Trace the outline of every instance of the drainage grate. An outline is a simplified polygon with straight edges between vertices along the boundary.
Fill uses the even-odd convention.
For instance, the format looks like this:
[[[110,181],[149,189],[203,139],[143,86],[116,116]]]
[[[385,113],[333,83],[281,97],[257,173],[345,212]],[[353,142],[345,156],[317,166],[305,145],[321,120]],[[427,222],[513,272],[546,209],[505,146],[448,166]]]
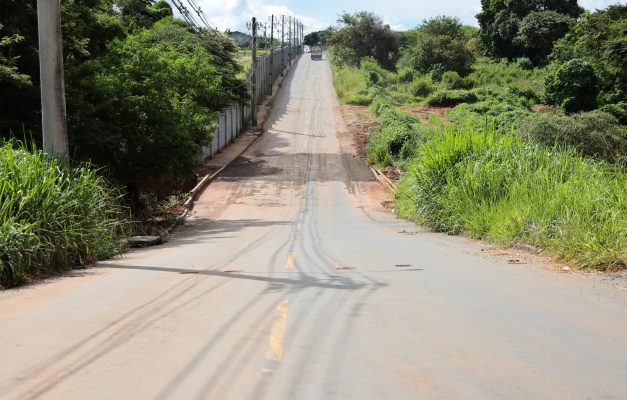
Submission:
[[[406,264],[396,264],[395,267],[401,268],[405,268],[412,267],[412,265]]]
[[[226,273],[233,273],[244,272],[244,270],[240,269],[236,269],[232,270],[228,270],[224,271]]]
[[[353,267],[350,267],[342,266],[340,267],[336,267],[336,270],[353,270],[357,268]]]
[[[196,274],[199,272],[195,271],[183,271],[185,272],[180,272],[180,274]]]

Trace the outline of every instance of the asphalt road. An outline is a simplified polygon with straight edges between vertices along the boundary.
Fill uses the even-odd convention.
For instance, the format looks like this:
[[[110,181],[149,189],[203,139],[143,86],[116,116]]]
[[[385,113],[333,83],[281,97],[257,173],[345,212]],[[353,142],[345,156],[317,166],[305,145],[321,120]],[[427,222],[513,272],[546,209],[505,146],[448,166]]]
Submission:
[[[7,399],[409,399],[436,398],[493,399],[627,399],[627,291],[619,288],[625,282],[591,274],[561,273],[540,257],[502,251],[465,239],[428,232],[412,224],[397,220],[380,205],[386,195],[354,152],[339,111],[327,60],[312,61],[304,56],[289,73],[275,99],[266,132],[205,191],[185,226],[165,245],[133,252],[90,268],[20,289],[0,292],[0,398]]]

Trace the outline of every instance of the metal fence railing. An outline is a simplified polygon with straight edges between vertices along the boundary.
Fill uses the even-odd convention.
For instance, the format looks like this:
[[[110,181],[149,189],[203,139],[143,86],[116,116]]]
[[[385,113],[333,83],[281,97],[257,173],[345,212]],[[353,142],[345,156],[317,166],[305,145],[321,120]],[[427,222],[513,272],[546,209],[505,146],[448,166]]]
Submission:
[[[255,104],[260,104],[265,97],[271,93],[273,84],[277,78],[289,68],[302,51],[302,46],[290,46],[279,48],[257,57],[256,70],[254,64],[245,76],[251,87],[251,96],[254,96]],[[220,117],[214,122],[218,125],[211,143],[202,149],[197,161],[201,164],[210,159],[232,142],[243,130],[246,126],[250,125],[252,111],[249,103],[234,103],[223,109]],[[252,87],[253,72],[256,72],[256,85]]]

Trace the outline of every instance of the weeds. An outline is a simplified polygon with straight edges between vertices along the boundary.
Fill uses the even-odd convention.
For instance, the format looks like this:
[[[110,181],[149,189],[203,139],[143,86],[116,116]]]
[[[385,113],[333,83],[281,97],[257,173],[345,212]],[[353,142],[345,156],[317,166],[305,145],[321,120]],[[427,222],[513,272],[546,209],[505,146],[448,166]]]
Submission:
[[[130,231],[125,210],[121,205],[121,196],[92,170],[86,167],[68,170],[39,151],[32,153],[24,147],[16,148],[14,143],[6,143],[0,149],[0,287],[9,287],[26,282],[32,277],[49,275],[78,265],[83,265],[119,254],[123,247],[121,239]]]

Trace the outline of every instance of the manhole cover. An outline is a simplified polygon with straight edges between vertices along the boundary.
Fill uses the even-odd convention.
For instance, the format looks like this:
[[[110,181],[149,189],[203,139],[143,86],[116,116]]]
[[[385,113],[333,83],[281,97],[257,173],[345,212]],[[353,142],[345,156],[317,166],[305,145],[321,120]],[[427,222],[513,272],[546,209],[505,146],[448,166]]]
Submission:
[[[353,267],[349,267],[343,266],[341,267],[336,267],[336,270],[352,270],[356,269]]]
[[[412,267],[412,265],[406,264],[396,264],[395,267],[404,268]]]

